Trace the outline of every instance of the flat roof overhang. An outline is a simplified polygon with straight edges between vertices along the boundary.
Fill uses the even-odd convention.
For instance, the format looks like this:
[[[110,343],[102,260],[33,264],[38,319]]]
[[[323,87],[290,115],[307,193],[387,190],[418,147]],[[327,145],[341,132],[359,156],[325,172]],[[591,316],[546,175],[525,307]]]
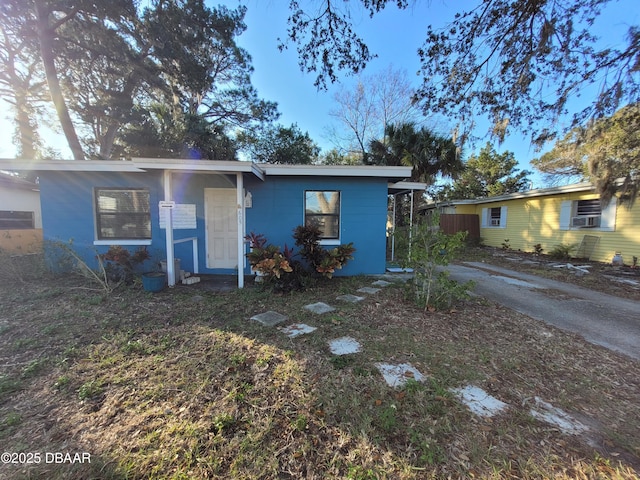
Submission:
[[[200,173],[250,173],[264,181],[264,172],[253,162],[175,159],[135,158],[131,160],[35,160],[13,159],[0,159],[0,169],[11,171],[63,171],[143,173],[150,170],[164,170]]]
[[[391,179],[404,179],[410,177],[412,168],[403,166],[380,166],[358,165],[291,165],[269,164],[259,164],[260,168],[265,172],[267,176],[271,175],[276,176],[324,176],[347,177],[377,177]]]

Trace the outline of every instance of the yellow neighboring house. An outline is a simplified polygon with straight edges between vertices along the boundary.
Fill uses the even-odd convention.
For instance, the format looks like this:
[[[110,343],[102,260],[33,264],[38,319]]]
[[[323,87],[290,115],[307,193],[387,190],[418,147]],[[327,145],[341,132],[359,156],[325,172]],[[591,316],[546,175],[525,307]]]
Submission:
[[[506,243],[513,249],[525,251],[535,251],[535,246],[539,244],[543,249],[546,254],[559,244],[575,245],[572,256],[610,263],[616,253],[620,253],[626,265],[632,264],[633,257],[640,257],[640,198],[631,206],[622,204],[614,197],[607,206],[602,204],[592,184],[581,183],[571,185],[534,190],[480,199],[452,201],[437,205],[438,211],[443,214],[474,214],[478,216],[481,237],[485,245],[499,247]],[[436,205],[429,205],[426,210],[435,209]]]
[[[0,252],[17,255],[42,252],[42,225],[39,185],[10,175],[0,173]]]

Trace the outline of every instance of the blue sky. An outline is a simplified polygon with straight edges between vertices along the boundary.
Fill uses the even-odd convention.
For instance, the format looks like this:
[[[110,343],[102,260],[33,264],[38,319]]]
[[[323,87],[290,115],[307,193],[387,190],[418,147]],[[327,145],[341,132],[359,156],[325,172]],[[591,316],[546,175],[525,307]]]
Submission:
[[[348,88],[356,83],[354,76],[341,75],[339,85],[331,85],[327,91],[318,91],[313,85],[315,77],[311,74],[304,74],[299,70],[295,44],[282,54],[277,50],[278,38],[286,38],[289,0],[228,0],[220,2],[209,2],[235,7],[241,4],[246,5],[248,10],[245,19],[247,29],[237,42],[252,55],[255,71],[252,80],[262,98],[278,102],[281,115],[279,122],[285,125],[296,123],[304,131],[308,131],[311,137],[326,151],[333,146],[326,136],[327,127],[337,121],[328,114],[335,107],[333,96],[340,86]],[[369,75],[391,66],[406,70],[410,79],[415,80],[415,87],[419,86],[421,77],[416,75],[420,67],[417,50],[426,38],[426,26],[442,27],[451,21],[458,10],[469,9],[478,4],[478,0],[418,0],[405,10],[399,10],[391,0],[386,9],[371,19],[367,13],[354,6],[350,7],[356,31],[362,36],[372,52],[378,55],[366,68],[364,74]],[[614,1],[598,19],[594,33],[599,34],[608,45],[614,45],[621,40],[630,25],[638,25],[640,13],[637,0]],[[540,155],[530,144],[527,137],[513,133],[500,145],[494,144],[498,152],[513,151],[521,169],[533,170],[529,164],[530,160]],[[447,135],[455,124],[438,119],[436,125]],[[487,142],[481,141],[472,149],[466,148],[466,157],[478,151]],[[544,186],[538,174],[531,176],[534,188]],[[489,127],[488,123],[479,123],[477,133],[485,135]],[[579,101],[573,101],[576,110],[583,108]],[[302,0],[300,4],[307,5],[314,0]],[[352,5],[360,2],[350,1]]]
[[[283,52],[277,51],[278,39],[286,37],[289,0],[206,0],[209,5],[223,4],[233,8],[241,4],[246,5],[248,9],[245,21],[247,29],[237,42],[251,54],[255,71],[251,79],[261,98],[277,102],[281,113],[279,122],[287,126],[294,122],[326,151],[332,147],[326,133],[329,126],[337,122],[328,113],[335,108],[333,96],[340,87],[348,88],[356,83],[353,76],[340,75],[340,85],[331,85],[327,91],[318,91],[313,84],[315,76],[300,72],[295,45]],[[425,38],[427,25],[444,26],[453,18],[456,11],[472,8],[480,0],[418,0],[405,10],[398,10],[391,1],[387,8],[372,19],[363,11],[354,6],[360,2],[350,1],[355,29],[366,41],[371,51],[379,55],[367,67],[364,74],[369,75],[392,66],[396,69],[404,69],[417,88],[420,82],[417,50]],[[640,15],[637,0],[613,1],[608,12],[602,15],[597,23],[607,44],[616,44],[631,25],[638,25]],[[521,169],[531,169],[528,161],[539,155],[530,145],[526,137],[512,133],[502,145],[495,145],[498,152],[513,151]],[[11,144],[12,126],[3,119],[9,114],[7,104],[2,102],[0,106],[0,157],[14,156],[15,149]],[[455,123],[448,124],[440,119],[436,125],[447,135]],[[47,136],[54,146],[64,151],[64,141]],[[466,148],[466,156],[478,151],[485,143],[481,141],[474,149]],[[534,188],[543,186],[539,177],[533,175]],[[487,124],[479,126],[478,133],[484,134],[488,128]],[[312,4],[316,0],[301,0],[302,5]],[[576,108],[581,106],[575,101]]]

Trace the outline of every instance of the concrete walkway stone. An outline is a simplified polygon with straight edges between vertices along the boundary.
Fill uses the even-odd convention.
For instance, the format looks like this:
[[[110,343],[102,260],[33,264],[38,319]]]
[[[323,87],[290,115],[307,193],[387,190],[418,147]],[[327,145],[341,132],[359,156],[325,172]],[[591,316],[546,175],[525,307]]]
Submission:
[[[357,353],[361,350],[361,346],[358,341],[351,337],[346,336],[340,338],[329,341],[329,347],[331,352],[335,355],[345,355],[350,354]]]
[[[376,363],[375,365],[383,376],[387,384],[391,387],[401,387],[405,385],[409,379],[412,379],[419,382],[424,380],[425,376],[409,363],[398,364],[394,365],[395,364]]]
[[[372,283],[373,286],[380,287],[385,287],[391,285],[391,282],[390,282],[383,280],[377,280]]]
[[[351,303],[356,303],[361,301],[365,299],[365,297],[358,296],[350,294],[344,294],[346,295],[341,295],[335,298],[339,300],[345,301]]]
[[[465,387],[450,389],[451,392],[455,395],[476,415],[484,417],[492,417],[507,408],[509,405],[501,401],[490,395],[482,389],[474,386],[469,385]]]
[[[316,302],[318,303],[311,304],[304,306],[305,309],[312,312],[312,313],[321,314],[327,313],[335,310],[335,308],[325,303],[321,302]]]
[[[379,288],[367,287],[363,287],[359,289],[358,288],[357,292],[360,293],[374,294],[379,292],[380,290]]]
[[[280,328],[280,332],[281,331],[290,338],[294,338],[314,331],[318,328],[303,324],[294,324],[286,327]]]
[[[274,311],[267,311],[267,312],[255,315],[250,319],[260,323],[265,326],[274,326],[284,322],[289,318],[287,316]]]
[[[562,410],[553,406],[537,397],[534,397],[535,405],[530,411],[530,414],[537,419],[556,426],[564,433],[574,435],[583,433],[587,431],[589,428],[578,421]]]

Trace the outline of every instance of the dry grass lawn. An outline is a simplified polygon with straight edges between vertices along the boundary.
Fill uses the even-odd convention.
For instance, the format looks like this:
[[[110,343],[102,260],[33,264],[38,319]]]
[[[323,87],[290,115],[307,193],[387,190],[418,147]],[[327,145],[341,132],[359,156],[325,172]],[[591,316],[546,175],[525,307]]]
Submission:
[[[138,285],[118,289],[109,295],[88,289],[84,279],[27,276],[17,281],[2,281],[0,288],[0,452],[15,453],[0,465],[0,479],[177,479],[200,478],[294,479],[553,478],[638,478],[640,467],[640,363],[480,298],[463,303],[451,311],[425,313],[407,300],[402,286],[389,286],[358,304],[339,303],[334,297],[371,284],[372,278],[338,278],[313,285],[304,292],[278,297],[254,287],[222,294],[182,286],[149,295]],[[448,389],[475,384],[510,406],[492,419],[473,415]],[[529,411],[536,396],[562,409],[590,428],[586,435],[570,435],[532,417]],[[271,309],[318,328],[315,332],[291,340],[275,328],[264,327],[248,318]],[[424,382],[409,381],[403,389],[386,386],[374,362],[410,363],[428,377]],[[347,356],[332,356],[327,341],[349,335],[363,344],[362,352]],[[47,463],[45,453],[89,453],[91,463]],[[302,306],[322,300],[339,308],[321,316],[307,313]],[[41,453],[40,461],[24,465],[28,453]]]

